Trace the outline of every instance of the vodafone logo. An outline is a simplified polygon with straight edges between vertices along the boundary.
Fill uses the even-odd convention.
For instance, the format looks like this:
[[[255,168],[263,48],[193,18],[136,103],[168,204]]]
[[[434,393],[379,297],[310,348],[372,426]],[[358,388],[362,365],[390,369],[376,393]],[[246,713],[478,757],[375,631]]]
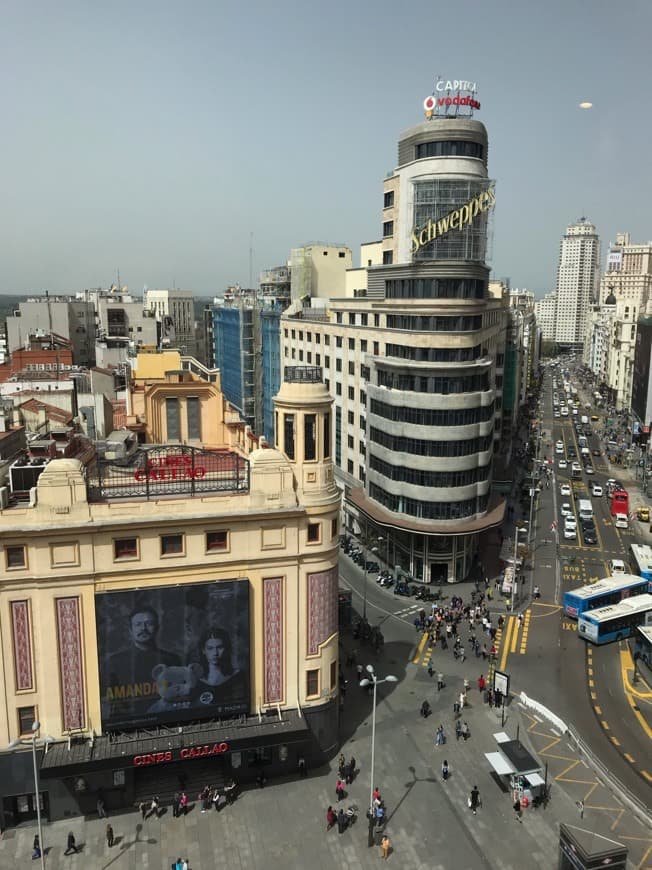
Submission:
[[[432,94],[431,96],[426,97],[423,103],[424,110],[427,112],[431,112],[435,109],[437,102],[436,98]]]

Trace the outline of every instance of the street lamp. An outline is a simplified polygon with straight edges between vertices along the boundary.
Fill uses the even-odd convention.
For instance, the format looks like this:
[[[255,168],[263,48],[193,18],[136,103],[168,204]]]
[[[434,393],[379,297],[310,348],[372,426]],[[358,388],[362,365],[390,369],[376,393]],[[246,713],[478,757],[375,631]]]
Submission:
[[[375,764],[375,734],[377,689],[378,685],[388,682],[398,682],[398,678],[390,674],[379,680],[375,673],[373,665],[369,664],[366,668],[368,675],[360,681],[360,685],[363,689],[373,684],[372,726],[371,760],[370,777],[369,818],[369,836],[368,845],[373,847],[373,828],[374,824],[373,815],[374,766]]]
[[[34,721],[31,728],[32,732],[31,743],[32,749],[33,771],[37,816],[37,822],[40,856],[41,870],[45,870],[45,864],[44,857],[45,851],[42,833],[42,828],[40,806],[40,794],[36,750],[37,739],[36,735],[40,728],[40,722]],[[13,751],[29,742],[19,739],[15,739],[8,744],[8,750]],[[54,738],[46,736],[38,740],[39,743],[46,746],[54,742]]]
[[[367,577],[368,573],[367,564],[368,561],[365,556],[364,563],[364,572],[363,595],[363,621],[366,621],[367,603]],[[367,549],[369,552],[377,554],[379,553],[379,547],[375,546]],[[381,543],[384,538],[380,537],[376,539],[377,543]]]

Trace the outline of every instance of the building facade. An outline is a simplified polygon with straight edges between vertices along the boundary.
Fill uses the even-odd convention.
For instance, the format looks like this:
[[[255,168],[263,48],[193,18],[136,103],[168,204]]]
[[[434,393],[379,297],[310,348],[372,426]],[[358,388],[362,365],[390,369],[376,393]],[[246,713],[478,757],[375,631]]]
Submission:
[[[96,333],[94,304],[90,301],[77,299],[71,296],[51,296],[46,292],[43,296],[31,298],[20,303],[14,314],[6,318],[7,348],[9,353],[29,345],[32,337],[45,336],[58,336],[69,343],[75,365],[88,366],[95,364],[95,343]]]
[[[551,342],[555,341],[555,322],[557,302],[557,293],[553,291],[546,294],[535,302],[535,316],[537,324],[541,331],[542,341]]]
[[[600,245],[595,226],[582,217],[575,223],[568,226],[565,234],[561,241],[557,278],[554,332],[554,341],[561,346],[583,349],[586,329],[588,325],[591,309],[598,297],[599,272],[600,268]]]
[[[470,119],[441,117],[407,130],[399,140],[398,167],[383,184],[382,241],[366,247],[370,255],[346,286],[350,295],[330,298],[327,305],[314,305],[302,297],[282,316],[283,362],[322,366],[335,404],[335,462],[345,493],[346,526],[375,546],[384,562],[421,581],[454,582],[467,577],[475,559],[480,533],[502,522],[504,503],[492,493],[492,461],[501,426],[501,400],[507,318],[507,300],[489,296],[488,287],[489,216],[495,199],[494,186],[487,173],[487,135],[483,124]]]
[[[275,403],[277,447],[246,452],[233,445],[223,398],[211,398],[223,411],[205,421],[206,438],[224,445],[216,451],[177,443],[140,447],[127,464],[98,460],[86,469],[75,459],[52,460],[40,475],[33,500],[0,510],[0,635],[2,644],[0,745],[32,736],[32,723],[55,740],[46,753],[39,752],[43,815],[50,820],[92,811],[101,792],[110,811],[156,793],[168,801],[183,776],[195,794],[206,781],[254,778],[264,765],[267,776],[295,771],[299,755],[319,764],[337,747],[339,661],[337,607],[340,494],[333,475],[331,399],[316,369],[289,368]],[[31,751],[0,754],[3,791],[0,819],[3,829],[35,815]],[[188,386],[165,377],[148,406],[151,413],[188,394]]]
[[[144,293],[144,303],[145,307],[155,312],[157,317],[162,323],[162,340],[172,347],[177,347],[185,354],[194,355],[196,341],[194,315],[194,303],[192,290],[172,289],[146,289]]]

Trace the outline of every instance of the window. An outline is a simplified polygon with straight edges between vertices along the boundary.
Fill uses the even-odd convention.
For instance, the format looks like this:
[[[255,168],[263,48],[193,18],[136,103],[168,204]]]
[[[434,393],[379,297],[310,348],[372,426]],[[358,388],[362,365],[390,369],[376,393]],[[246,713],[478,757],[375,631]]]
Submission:
[[[339,324],[343,323],[342,322],[342,312],[337,312],[336,315],[336,322]]]
[[[349,425],[354,425],[355,420],[355,416],[353,411],[349,411],[347,416]]]
[[[284,451],[288,458],[293,460],[295,457],[295,444],[294,421],[294,414],[284,414]]]
[[[347,442],[349,450],[354,448],[354,438],[351,434],[347,438]]]
[[[299,331],[299,340],[302,341],[303,341],[303,331]]]
[[[348,317],[348,321],[349,325],[355,325],[356,323],[356,317],[355,313],[349,313]]]
[[[36,710],[34,706],[29,706],[27,707],[21,707],[17,709],[18,717],[19,735],[32,735],[32,726],[36,720]]]
[[[348,460],[347,467],[348,473],[352,475],[354,474],[354,464],[352,460]]]
[[[331,454],[331,417],[330,413],[325,413],[323,420],[323,428],[324,426],[323,437],[324,448],[323,452],[324,458],[329,458]]]
[[[9,569],[21,568],[26,567],[26,554],[24,546],[6,546],[5,551],[6,567]]]
[[[341,251],[339,252],[338,253],[338,257],[341,258],[345,258],[345,252]]]
[[[338,532],[339,526],[337,517],[336,517],[331,520],[331,538],[334,538],[338,536]]]
[[[374,314],[374,327],[379,327],[380,325],[380,315],[378,314]]]
[[[393,252],[387,250],[383,252],[382,261],[383,265],[393,265]]]
[[[361,345],[360,349],[362,353],[366,353],[367,351],[367,340],[362,339],[364,340],[361,340]]]
[[[329,335],[325,335],[324,338],[324,343],[326,346],[330,346],[330,337]]]
[[[393,237],[393,233],[394,221],[384,221],[383,224],[383,238]]]
[[[180,441],[181,437],[179,405],[179,399],[167,397],[165,401],[166,415],[167,441]]]
[[[324,364],[326,368],[330,368],[330,356],[326,355],[325,354],[324,360]]]
[[[384,193],[384,208],[388,208],[394,206],[394,191],[389,191]]]
[[[316,459],[316,414],[305,414],[304,419],[304,457],[305,461],[311,461]]]
[[[337,687],[337,661],[332,661],[330,667],[330,688],[333,692]]]
[[[319,669],[313,669],[306,672],[306,697],[315,697],[319,696]]]
[[[341,396],[342,394],[342,386],[340,382],[336,383],[336,394],[337,396]]]
[[[348,342],[348,349],[352,351],[356,350],[355,349],[355,339],[349,337]]]
[[[338,348],[342,348],[342,337],[340,336],[336,336],[336,347]]]
[[[337,372],[341,372],[342,370],[342,360],[338,358],[337,360],[336,358],[336,370]]]
[[[160,546],[161,556],[178,555],[182,555],[184,551],[184,540],[182,534],[169,534],[160,536]]]
[[[368,324],[368,316],[365,312],[360,315],[360,321],[362,326],[367,326]]]
[[[228,530],[219,530],[206,532],[206,552],[226,551],[228,548]]]
[[[321,335],[320,333],[316,333],[315,337],[316,343],[317,345],[321,344]]]
[[[198,397],[187,397],[186,404],[188,439],[201,441],[201,426],[200,401]]]
[[[349,387],[348,390],[348,396],[349,400],[354,401],[355,397],[355,388],[353,387]]]
[[[128,538],[114,539],[113,545],[114,547],[114,560],[129,559],[134,559],[138,558],[138,537],[130,537]]]
[[[304,353],[302,349],[300,349],[299,352],[299,361],[303,361]]]
[[[320,539],[320,523],[309,523],[307,533],[307,539],[309,543],[319,543]]]
[[[379,355],[379,342],[373,342],[373,355],[375,356]]]

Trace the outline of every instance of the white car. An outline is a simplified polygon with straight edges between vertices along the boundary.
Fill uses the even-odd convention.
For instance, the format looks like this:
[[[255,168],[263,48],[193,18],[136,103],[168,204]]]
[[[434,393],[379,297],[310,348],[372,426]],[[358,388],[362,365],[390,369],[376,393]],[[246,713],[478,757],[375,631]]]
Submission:
[[[570,503],[562,503],[560,511],[561,516],[564,518],[573,517],[573,512]]]
[[[593,467],[591,464],[587,464],[584,469],[585,473],[588,475],[593,475],[595,472]]]
[[[566,459],[559,459],[558,464],[559,469],[566,469],[568,464]]]
[[[577,533],[576,528],[566,527],[564,529],[564,539],[577,539]]]
[[[554,412],[554,417],[556,418],[560,418],[561,416],[560,412],[557,410],[555,411]]]
[[[603,487],[597,484],[593,484],[592,489],[592,495],[595,496],[599,496],[599,497],[603,496]]]
[[[558,441],[557,440],[555,449],[557,454],[563,454],[564,450],[564,445],[562,441]]]
[[[560,492],[561,496],[570,496],[571,494],[571,488],[569,484],[562,484],[560,488]]]
[[[576,530],[577,526],[577,522],[574,516],[569,516],[565,518],[564,529],[571,529]]]

